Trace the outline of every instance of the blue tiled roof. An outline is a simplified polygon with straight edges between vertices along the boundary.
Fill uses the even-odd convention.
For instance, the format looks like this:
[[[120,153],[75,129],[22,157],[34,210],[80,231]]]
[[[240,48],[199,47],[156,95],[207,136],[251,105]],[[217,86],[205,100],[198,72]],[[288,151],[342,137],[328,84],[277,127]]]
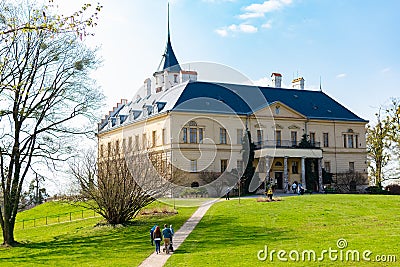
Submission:
[[[182,69],[181,68],[175,55],[174,51],[173,51],[169,33],[168,34],[168,39],[166,48],[164,56],[164,63],[163,70],[167,70],[166,69],[170,71],[178,72]]]
[[[350,121],[367,122],[321,91],[316,91],[267,87],[260,87],[244,85],[203,82],[193,82],[188,84],[180,96],[172,110],[194,112],[223,113],[243,115],[250,114],[265,107],[274,102],[279,101],[310,119],[335,120]]]

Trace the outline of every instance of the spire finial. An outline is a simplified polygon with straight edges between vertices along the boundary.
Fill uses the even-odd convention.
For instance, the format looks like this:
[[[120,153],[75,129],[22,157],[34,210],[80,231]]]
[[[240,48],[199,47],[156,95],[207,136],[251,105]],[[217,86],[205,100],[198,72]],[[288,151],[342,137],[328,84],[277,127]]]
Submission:
[[[320,77],[320,86],[319,87],[320,91],[322,91],[322,87],[321,76]]]
[[[168,11],[167,20],[167,24],[168,30],[167,28],[168,32],[168,41],[170,41],[170,26],[169,22],[170,18],[169,11],[169,5],[170,5],[168,1]]]

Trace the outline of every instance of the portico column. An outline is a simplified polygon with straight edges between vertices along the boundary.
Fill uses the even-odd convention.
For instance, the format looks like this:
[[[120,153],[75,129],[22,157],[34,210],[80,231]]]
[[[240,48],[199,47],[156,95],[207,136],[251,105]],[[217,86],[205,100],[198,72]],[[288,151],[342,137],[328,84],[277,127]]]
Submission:
[[[266,163],[266,175],[264,183],[265,185],[265,192],[267,189],[267,183],[271,182],[270,181],[270,157],[268,156],[265,157]]]
[[[322,158],[319,158],[318,161],[318,169],[319,185],[319,192],[322,193],[323,191],[323,185],[322,170]]]
[[[305,157],[302,157],[301,160],[301,182],[304,189],[306,189],[306,184],[305,169]]]
[[[288,164],[287,160],[288,158],[286,155],[284,158],[284,175],[283,173],[284,177],[284,193],[288,193]]]

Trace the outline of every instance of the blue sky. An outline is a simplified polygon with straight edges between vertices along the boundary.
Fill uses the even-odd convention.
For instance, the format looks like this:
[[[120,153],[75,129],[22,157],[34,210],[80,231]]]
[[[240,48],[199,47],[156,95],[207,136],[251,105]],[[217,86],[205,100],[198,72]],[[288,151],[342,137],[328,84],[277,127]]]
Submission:
[[[399,97],[400,61],[400,17],[398,13],[400,2],[395,0],[375,1],[347,0],[326,1],[320,0],[244,0],[170,0],[171,35],[173,47],[179,61],[183,63],[197,61],[215,62],[234,68],[254,81],[266,85],[272,72],[280,72],[283,76],[283,84],[290,85],[291,81],[297,74],[305,79],[306,89],[318,90],[321,76],[323,91],[363,118],[374,121],[374,114],[379,106],[388,102],[391,97]],[[89,40],[91,44],[100,46],[99,54],[104,60],[102,68],[94,75],[107,97],[106,111],[122,98],[132,99],[136,91],[157,68],[164,50],[166,41],[167,0],[128,0],[110,1],[103,1],[104,8],[101,13],[96,35]]]

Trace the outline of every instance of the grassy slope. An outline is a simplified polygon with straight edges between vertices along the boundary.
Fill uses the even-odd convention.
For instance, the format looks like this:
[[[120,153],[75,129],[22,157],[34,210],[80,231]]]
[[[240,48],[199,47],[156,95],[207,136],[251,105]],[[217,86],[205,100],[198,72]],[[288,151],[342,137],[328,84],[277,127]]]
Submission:
[[[160,225],[164,223],[173,224],[176,230],[189,218],[196,208],[178,208],[179,214],[170,216],[139,217],[132,226],[118,228],[106,227],[93,227],[102,219],[96,218],[41,227],[16,230],[15,235],[17,240],[24,244],[15,248],[0,248],[0,266],[123,266],[136,266],[154,251],[154,247],[150,246],[149,233],[150,227],[156,223]],[[46,203],[34,209],[21,213],[18,218],[29,218],[78,210],[82,208],[60,203]]]
[[[287,251],[312,249],[319,253],[324,249],[337,249],[336,243],[339,238],[345,238],[348,243],[347,249],[363,251],[368,249],[376,254],[397,255],[397,265],[400,259],[398,248],[400,242],[400,196],[345,195],[310,195],[298,197],[285,197],[280,202],[266,203],[256,202],[256,198],[242,200],[240,205],[237,200],[224,201],[214,205],[181,247],[173,255],[165,266],[241,266],[264,266],[268,265],[281,266],[293,265],[298,266],[311,266],[313,262],[279,262],[276,257],[273,263],[269,260],[262,262],[257,259],[257,252],[267,245],[270,251],[283,249]],[[363,262],[331,262],[327,255],[324,262],[314,263],[314,266],[339,265],[356,266],[386,266],[381,263]],[[398,266],[392,263],[387,266]]]

